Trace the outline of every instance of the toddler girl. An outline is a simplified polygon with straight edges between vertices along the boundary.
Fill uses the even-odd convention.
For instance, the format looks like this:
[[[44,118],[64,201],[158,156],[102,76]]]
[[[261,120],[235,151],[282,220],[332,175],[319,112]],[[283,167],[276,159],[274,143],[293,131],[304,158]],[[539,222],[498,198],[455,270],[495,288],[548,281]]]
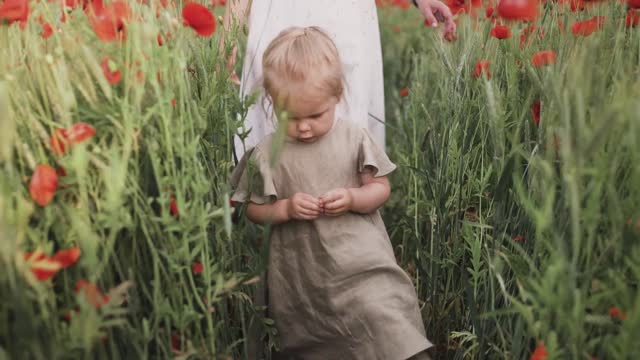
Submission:
[[[344,77],[338,51],[328,35],[316,27],[291,27],[280,33],[266,49],[262,60],[264,88],[286,132],[285,140],[278,141],[277,133],[266,136],[256,147],[246,153],[232,177],[235,192],[232,200],[247,203],[246,215],[254,223],[272,224],[267,279],[269,294],[268,309],[278,331],[282,359],[335,359],[398,360],[428,358],[424,352],[432,344],[426,339],[415,290],[410,278],[396,263],[392,247],[378,209],[389,198],[390,186],[386,176],[396,168],[381,148],[373,142],[367,130],[350,121],[337,121],[336,106],[342,100]]]

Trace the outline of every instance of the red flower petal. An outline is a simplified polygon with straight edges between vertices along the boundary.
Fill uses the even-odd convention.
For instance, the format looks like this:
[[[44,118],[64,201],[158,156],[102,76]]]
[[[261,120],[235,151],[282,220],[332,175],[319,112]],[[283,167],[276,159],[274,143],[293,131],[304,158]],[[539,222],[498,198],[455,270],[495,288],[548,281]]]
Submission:
[[[513,238],[514,241],[519,242],[525,241],[525,235],[515,235]]]
[[[405,87],[406,88],[401,89],[399,92],[400,97],[404,97],[408,96],[410,91],[409,90],[409,89]]]
[[[15,22],[19,22],[25,25],[30,12],[29,7],[29,0],[5,0],[0,6],[0,25],[3,19],[5,19],[11,24]]]
[[[199,274],[203,272],[204,266],[199,262],[195,262],[192,266],[192,272],[195,274]]]
[[[132,17],[132,13],[127,3],[120,1],[115,1],[101,8],[101,5],[97,5],[90,11],[90,23],[96,34],[100,40],[108,42],[113,41],[118,39],[122,40],[126,40],[126,23]]]
[[[111,85],[115,85],[121,81],[122,76],[121,72],[117,69],[112,61],[108,57],[104,57],[101,63],[101,66],[106,79]]]
[[[601,16],[596,16],[591,19],[574,23],[571,27],[571,32],[572,30],[573,35],[580,36],[588,36],[597,30],[602,28],[604,24],[605,18]]]
[[[177,217],[179,216],[179,212],[177,204],[175,198],[176,200],[175,195],[171,194],[170,197],[170,212],[172,216]]]
[[[533,103],[531,111],[533,116],[533,120],[536,126],[538,126],[540,122],[540,117],[541,105],[540,101],[537,101]]]
[[[627,0],[627,3],[630,8],[636,9],[640,9],[640,0]]]
[[[30,193],[33,200],[40,206],[45,206],[49,204],[54,197],[57,186],[58,180],[56,172],[53,168],[47,165],[37,165],[34,173],[32,176],[29,186]]]
[[[498,39],[505,39],[510,38],[512,34],[510,28],[506,26],[502,25],[497,25],[492,28],[489,35]]]
[[[41,36],[43,39],[47,39],[48,38],[53,34],[53,30],[51,25],[48,23],[44,23],[42,26],[42,31]]]
[[[627,316],[626,317],[626,313],[625,313],[618,308],[614,306],[609,309],[609,313],[612,318],[621,320],[625,320]]]
[[[543,344],[541,342],[536,348],[532,354],[530,358],[530,360],[546,360],[548,355],[547,351]]]
[[[45,281],[51,278],[61,269],[61,265],[56,261],[54,261],[48,258],[39,260],[31,265],[31,270],[34,275],[38,281]]]
[[[494,12],[494,8],[492,7],[487,7],[485,11],[485,14],[486,18],[491,18],[493,16]]]
[[[71,144],[77,144],[81,143],[94,136],[96,132],[95,128],[88,124],[83,122],[79,122],[72,125],[67,131],[67,136]]]
[[[511,20],[534,21],[538,16],[538,10],[539,0],[501,0],[497,7],[498,14],[503,18]]]
[[[548,65],[552,64],[556,61],[557,57],[557,55],[554,51],[550,50],[543,50],[533,55],[531,60],[533,65],[537,67],[545,66]]]
[[[491,77],[491,73],[489,69],[490,64],[489,61],[478,61],[475,65],[474,76],[475,78],[479,78],[483,73],[489,78]]]
[[[56,261],[60,264],[62,268],[67,268],[75,264],[81,255],[81,251],[79,247],[71,248],[59,251],[52,257],[52,260]]]
[[[205,37],[211,36],[216,31],[216,22],[212,13],[204,6],[194,2],[190,2],[183,7],[182,15],[185,25],[189,26],[195,30],[198,35]]]

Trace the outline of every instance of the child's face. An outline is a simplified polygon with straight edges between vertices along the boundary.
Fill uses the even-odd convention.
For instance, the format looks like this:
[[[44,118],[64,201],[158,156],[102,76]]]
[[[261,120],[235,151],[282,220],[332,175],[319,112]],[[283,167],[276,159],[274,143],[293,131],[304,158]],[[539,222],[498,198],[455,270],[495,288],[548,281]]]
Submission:
[[[305,96],[312,95],[304,90],[293,98],[288,104],[287,109],[289,116],[287,131],[288,136],[301,142],[310,143],[314,142],[330,131],[333,125],[335,117],[335,111],[338,100],[335,96]]]

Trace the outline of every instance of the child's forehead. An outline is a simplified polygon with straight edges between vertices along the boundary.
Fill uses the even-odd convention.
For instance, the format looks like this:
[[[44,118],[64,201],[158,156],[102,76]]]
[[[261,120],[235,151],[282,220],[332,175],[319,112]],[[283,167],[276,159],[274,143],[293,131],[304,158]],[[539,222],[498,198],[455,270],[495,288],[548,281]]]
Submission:
[[[308,94],[299,93],[295,94],[292,94],[288,102],[287,100],[286,109],[291,117],[301,117],[313,115],[326,111],[327,108],[333,104],[334,97],[324,94],[316,94],[315,96]]]

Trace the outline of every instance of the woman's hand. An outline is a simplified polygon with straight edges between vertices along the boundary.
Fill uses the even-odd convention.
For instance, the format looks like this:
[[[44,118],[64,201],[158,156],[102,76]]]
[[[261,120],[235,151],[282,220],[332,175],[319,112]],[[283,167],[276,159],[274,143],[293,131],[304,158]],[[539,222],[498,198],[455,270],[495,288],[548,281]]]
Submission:
[[[323,213],[328,216],[338,216],[350,211],[353,201],[353,196],[349,190],[344,188],[339,188],[330,191],[323,195],[319,197],[324,211]]]
[[[322,212],[320,200],[306,193],[296,193],[287,200],[287,214],[290,219],[303,220],[313,220],[319,217]]]
[[[439,21],[444,23],[443,34],[445,39],[450,41],[456,38],[456,25],[453,19],[453,15],[450,10],[449,7],[439,0],[416,0],[419,9],[424,16],[428,24],[436,28],[439,24]]]

